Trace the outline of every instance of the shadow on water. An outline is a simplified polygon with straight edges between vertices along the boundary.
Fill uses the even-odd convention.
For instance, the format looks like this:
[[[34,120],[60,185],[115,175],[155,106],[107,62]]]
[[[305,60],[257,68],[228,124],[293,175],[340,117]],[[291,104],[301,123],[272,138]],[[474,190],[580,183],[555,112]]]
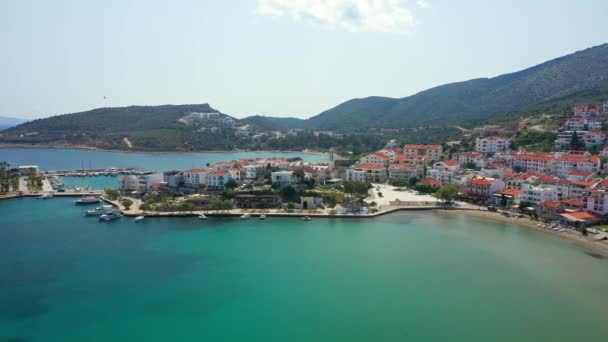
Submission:
[[[596,253],[588,251],[584,251],[585,254],[592,257],[596,259],[605,259],[605,257],[603,255]]]

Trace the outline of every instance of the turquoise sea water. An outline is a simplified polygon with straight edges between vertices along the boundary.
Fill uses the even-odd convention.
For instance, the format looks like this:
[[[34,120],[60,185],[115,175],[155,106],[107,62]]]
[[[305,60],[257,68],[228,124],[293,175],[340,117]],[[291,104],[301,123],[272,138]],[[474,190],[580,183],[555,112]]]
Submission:
[[[242,221],[237,219],[149,218],[138,224],[127,218],[105,224],[79,214],[83,208],[73,205],[70,199],[56,198],[44,201],[29,199],[0,201],[0,340],[17,337],[27,341],[458,341],[602,341],[608,336],[608,261],[561,240],[512,225],[444,213],[404,212],[370,220],[318,219],[308,222],[292,218]]]
[[[69,149],[0,149],[0,161],[4,160],[10,162],[12,166],[25,165],[37,165],[44,170],[75,169],[86,168],[135,167],[157,172],[172,170],[183,170],[195,167],[204,167],[208,163],[214,163],[220,161],[227,161],[241,158],[292,157],[300,157],[310,162],[325,161],[329,158],[324,155],[305,153],[269,152],[246,152],[224,153],[138,153],[89,151]]]

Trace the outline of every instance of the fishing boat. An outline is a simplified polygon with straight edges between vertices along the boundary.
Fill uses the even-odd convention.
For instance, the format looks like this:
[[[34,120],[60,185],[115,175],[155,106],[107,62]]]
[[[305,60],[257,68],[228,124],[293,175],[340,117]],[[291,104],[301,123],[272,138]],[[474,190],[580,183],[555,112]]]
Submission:
[[[197,217],[200,219],[207,219],[207,216],[203,214],[202,214]]]
[[[302,216],[302,220],[307,221],[311,221],[312,219],[312,218],[308,216],[304,216],[303,218]]]
[[[84,196],[79,199],[74,201],[75,205],[91,204],[95,204],[100,203],[101,199],[99,197],[91,196]]]
[[[135,217],[134,221],[137,222],[144,220],[145,217],[143,216],[138,216],[136,217]]]
[[[88,210],[84,211],[84,215],[87,216],[99,216],[107,213],[116,210],[112,205],[103,205],[103,206]]]
[[[250,218],[251,217],[250,214],[247,213],[240,216],[241,221],[242,220],[245,220]]]
[[[118,211],[114,210],[116,211],[111,211],[105,214],[100,215],[99,218],[100,222],[101,220],[106,221],[110,221],[122,217],[122,214]]]
[[[261,220],[265,220],[266,219],[266,215],[263,215],[263,214],[259,216],[260,221]]]

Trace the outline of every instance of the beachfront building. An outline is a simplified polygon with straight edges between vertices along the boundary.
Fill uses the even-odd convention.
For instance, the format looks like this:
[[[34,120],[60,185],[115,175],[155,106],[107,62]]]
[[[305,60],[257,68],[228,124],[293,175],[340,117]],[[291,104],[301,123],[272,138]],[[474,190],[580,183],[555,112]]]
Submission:
[[[559,215],[564,212],[564,204],[559,201],[544,201],[536,204],[535,208],[537,216],[542,219],[547,220],[553,220],[559,218]]]
[[[505,189],[505,182],[500,179],[488,178],[474,176],[466,181],[463,193],[463,197],[471,199],[486,200],[490,198],[494,193],[499,192]]]
[[[292,185],[297,183],[297,180],[294,174],[294,171],[290,171],[284,170],[286,171],[276,171],[271,173],[271,177],[272,183],[273,185],[277,185],[281,187],[286,187],[284,186]]]
[[[374,164],[361,164],[347,170],[346,177],[348,181],[370,182],[377,183],[382,183],[386,182],[387,176],[387,171],[385,167],[380,165]]]
[[[431,161],[435,161],[439,160],[443,158],[443,150],[441,145],[432,145],[410,144],[406,144],[403,149],[403,154],[410,155],[423,155],[428,157]]]
[[[423,166],[414,164],[391,164],[388,169],[389,179],[406,180],[415,177],[419,178],[423,176],[424,169]]]
[[[603,180],[597,184],[593,187],[584,192],[583,196],[583,209],[601,215],[608,215],[608,180]]]
[[[557,189],[551,186],[544,186],[528,184],[524,184],[521,190],[522,194],[521,200],[528,203],[535,204],[540,202],[553,201],[559,201]]]
[[[123,193],[137,193],[141,194],[146,192],[147,190],[156,185],[162,184],[164,182],[164,178],[163,174],[157,173],[152,174],[132,175],[127,175],[120,177],[120,188]]]
[[[443,184],[448,183],[452,183],[452,179],[460,168],[460,164],[453,160],[445,160],[433,164],[432,168],[427,171],[427,178],[431,178],[436,180]]]
[[[224,189],[226,184],[230,178],[230,173],[225,170],[216,170],[208,173],[207,178],[207,187],[211,189],[220,190]]]
[[[507,188],[503,190],[495,193],[494,192],[494,197],[496,201],[495,204],[502,206],[507,207],[518,204],[521,202],[522,191],[517,189],[511,189]]]
[[[502,152],[510,150],[511,143],[511,139],[492,136],[492,137],[477,138],[476,143],[475,150],[480,153],[485,153],[483,154]]]
[[[196,188],[207,183],[206,178],[208,171],[204,169],[200,169],[194,168],[195,169],[190,169],[183,172],[184,184],[189,187]]]

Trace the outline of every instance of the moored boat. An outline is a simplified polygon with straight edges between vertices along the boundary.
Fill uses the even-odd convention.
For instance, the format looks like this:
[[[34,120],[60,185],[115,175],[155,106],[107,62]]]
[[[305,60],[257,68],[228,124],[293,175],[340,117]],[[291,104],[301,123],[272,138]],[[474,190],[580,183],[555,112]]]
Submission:
[[[88,210],[84,211],[84,215],[87,216],[97,216],[105,214],[109,212],[114,211],[117,209],[111,205],[103,205],[103,206]]]
[[[263,215],[263,214],[259,216],[260,221],[261,220],[265,220],[266,219],[266,215]]]
[[[136,217],[135,217],[134,221],[137,222],[144,220],[145,217],[143,216],[138,216]]]
[[[100,203],[101,199],[99,197],[91,196],[84,196],[79,199],[74,201],[74,203],[78,205],[85,204],[95,204]]]
[[[111,211],[107,213],[103,214],[99,216],[99,220],[108,221],[120,218],[122,215],[120,212],[115,210],[116,211]]]
[[[202,214],[197,217],[200,219],[207,219],[207,216],[203,214]]]
[[[303,218],[302,216],[302,220],[307,221],[311,221],[312,219],[312,218],[308,216],[304,216]]]
[[[250,218],[251,217],[250,214],[247,213],[240,216],[241,221],[242,220],[245,220]]]

